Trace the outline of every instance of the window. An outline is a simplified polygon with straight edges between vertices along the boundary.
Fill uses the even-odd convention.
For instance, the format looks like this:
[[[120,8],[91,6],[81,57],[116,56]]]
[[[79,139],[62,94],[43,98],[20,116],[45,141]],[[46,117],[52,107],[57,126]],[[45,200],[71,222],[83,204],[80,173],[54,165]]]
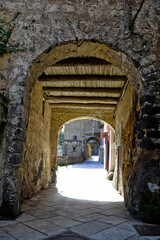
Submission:
[[[76,141],[77,139],[77,135],[73,135],[73,140]]]

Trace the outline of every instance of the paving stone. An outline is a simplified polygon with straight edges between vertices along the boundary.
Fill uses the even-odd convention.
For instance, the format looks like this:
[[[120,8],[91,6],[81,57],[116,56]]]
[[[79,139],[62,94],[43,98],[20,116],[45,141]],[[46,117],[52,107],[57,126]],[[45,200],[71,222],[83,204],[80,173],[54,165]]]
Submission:
[[[1,232],[0,239],[9,240],[17,239],[24,240],[36,240],[41,239],[47,236],[56,235],[69,229],[70,230],[84,236],[99,240],[111,240],[121,240],[125,239],[130,240],[160,240],[159,238],[155,237],[145,237],[139,236],[132,225],[137,224],[143,224],[143,222],[136,221],[130,217],[124,206],[123,202],[102,202],[82,200],[75,199],[64,197],[58,193],[56,188],[55,190],[51,185],[51,190],[45,190],[39,194],[39,198],[37,197],[29,201],[22,206],[23,213],[14,221],[0,221],[0,228]],[[107,231],[111,228],[115,232],[113,233]],[[113,235],[113,239],[111,238],[111,234]],[[12,228],[11,225],[15,225]]]
[[[83,222],[87,222],[95,220],[102,218],[102,215],[97,213],[93,214],[91,214],[75,217],[75,219],[77,219],[79,221]]]
[[[21,208],[22,213],[24,211],[30,210],[34,210],[36,209],[32,206],[25,204],[23,204]]]
[[[137,232],[133,226],[133,225],[127,222],[125,222],[116,226],[118,227],[116,228],[120,228],[128,231],[135,232],[133,233],[137,234]]]
[[[67,228],[75,226],[81,224],[81,222],[74,220],[71,219],[63,216],[57,216],[59,217],[54,217],[46,219],[46,221],[50,222],[63,227]]]
[[[43,239],[46,235],[41,233],[40,232],[33,229],[20,223],[16,224],[14,224],[6,227],[2,230],[5,230],[3,231],[10,235],[14,237],[15,239],[22,240],[34,239],[35,240]]]
[[[114,227],[111,228],[107,229],[91,236],[91,238],[92,238],[96,240],[107,240],[105,239],[114,240],[123,240],[128,238],[136,234],[133,232],[118,228]]]
[[[123,217],[124,218],[128,218],[126,219],[131,218],[130,214],[127,212],[129,211],[118,211],[113,213],[113,214],[117,216]]]
[[[47,200],[41,202],[41,204],[43,204],[45,206],[54,207],[55,206],[53,201],[52,200],[48,201],[49,199],[47,197]]]
[[[33,220],[37,219],[37,218],[33,216],[26,213],[22,213],[17,219],[16,217],[16,221],[20,222],[24,222]]]
[[[82,224],[78,226],[70,228],[70,230],[79,234],[81,234],[85,236],[89,236],[103,230],[107,228],[110,228],[111,226],[110,224],[106,224],[98,221],[90,221],[92,222]]]
[[[106,223],[115,225],[125,222],[126,220],[127,219],[123,218],[117,216],[111,215],[113,216],[105,216],[99,219],[99,221],[105,222]]]
[[[115,203],[110,203],[100,206],[98,206],[99,209],[106,210],[115,209],[116,206]]]
[[[43,219],[55,216],[58,216],[53,212],[43,211],[39,209],[35,209],[34,211],[30,210],[26,211],[26,213],[35,217]]]
[[[39,204],[35,207],[37,208],[48,212],[53,211],[57,210],[56,209],[55,207],[51,206],[46,206],[42,203],[43,204]]]
[[[15,224],[15,221],[13,220],[0,220],[0,228],[2,228],[9,225],[14,224]]]
[[[32,200],[32,199],[29,201],[27,201],[27,205],[28,205],[35,208],[38,206],[36,205],[38,205],[42,202],[39,200]]]
[[[32,227],[32,228],[41,232],[47,235],[57,234],[63,232],[65,229],[56,225],[52,223],[50,223],[44,220],[43,220],[40,219],[36,220],[24,223],[28,226],[31,227]]]
[[[3,240],[14,240],[16,239],[6,233],[1,231],[0,232],[0,239]]]
[[[82,204],[78,203],[78,205],[76,202],[74,208],[77,210],[81,210],[90,209],[94,207],[95,210],[95,206],[93,204],[86,202],[88,203],[82,203],[84,204],[80,203]]]
[[[58,215],[71,218],[71,219],[75,219],[73,218],[77,219],[78,219],[78,218],[80,215],[76,213],[73,213],[62,210],[57,210],[53,212],[57,215]]]
[[[112,209],[104,210],[102,211],[101,209],[101,213],[103,213],[105,215],[109,216],[110,215],[114,215],[112,214],[117,215],[119,214],[119,216],[121,212],[121,215],[123,211],[120,211],[120,210],[116,208],[117,209],[114,208]],[[124,212],[124,214],[125,214],[125,213]]]
[[[82,215],[93,214],[91,213],[96,213],[96,209],[94,208],[88,208],[90,209],[85,209],[77,211],[75,212],[78,214],[82,216]]]

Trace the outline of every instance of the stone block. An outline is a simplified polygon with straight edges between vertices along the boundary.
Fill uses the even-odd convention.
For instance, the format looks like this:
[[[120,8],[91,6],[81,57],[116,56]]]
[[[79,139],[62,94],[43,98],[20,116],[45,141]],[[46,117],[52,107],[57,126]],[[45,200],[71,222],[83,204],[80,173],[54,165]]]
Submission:
[[[159,78],[158,73],[153,73],[151,74],[146,77],[145,78],[146,82],[150,82],[151,83],[158,80]]]
[[[160,106],[155,106],[147,104],[142,108],[142,114],[151,115],[152,116],[157,114],[160,113]]]
[[[158,130],[154,131],[156,130],[151,130],[147,132],[147,137],[154,138],[160,138],[160,131]]]
[[[156,96],[147,94],[142,96],[141,95],[140,103],[141,101],[141,105],[142,105],[147,102],[149,103],[153,103],[152,104],[156,102]]]
[[[157,59],[156,55],[154,54],[152,54],[152,55],[142,58],[140,62],[141,66],[148,66],[154,63]]]
[[[25,142],[26,140],[26,138],[24,130],[20,128],[17,128],[14,134],[13,140],[16,140]]]
[[[155,147],[156,149],[160,149],[160,142],[156,142],[158,143],[155,143]]]
[[[19,154],[12,154],[14,155],[10,155],[9,158],[9,162],[14,165],[19,166],[22,164],[23,155]]]
[[[141,122],[141,125],[142,129],[149,129],[153,128],[154,129],[158,129],[159,123],[158,119],[155,117],[151,116],[147,116],[143,118]]]
[[[146,149],[149,150],[150,150],[154,148],[153,140],[152,142],[151,138],[143,138],[140,145],[141,147]]]
[[[8,152],[17,153],[22,153],[23,151],[23,146],[22,142],[15,142],[11,145],[13,146],[8,147]]]
[[[139,130],[141,131],[138,133],[138,139],[142,139],[144,136],[145,132],[143,130]]]
[[[154,73],[156,70],[155,66],[154,65],[150,65],[152,66],[149,66],[145,68],[142,69],[141,72],[143,76],[147,76],[146,75]]]

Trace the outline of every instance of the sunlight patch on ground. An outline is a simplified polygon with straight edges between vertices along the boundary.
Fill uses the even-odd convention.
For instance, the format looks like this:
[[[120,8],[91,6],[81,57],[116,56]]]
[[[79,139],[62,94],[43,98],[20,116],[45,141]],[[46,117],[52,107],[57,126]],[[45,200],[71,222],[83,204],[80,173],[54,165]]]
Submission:
[[[97,162],[97,166],[95,161],[91,161],[94,159],[92,159],[88,161],[83,162],[85,163],[79,164],[71,165],[67,167],[59,167],[57,173],[57,184],[58,192],[62,195],[66,197],[77,199],[89,200],[94,201],[101,201],[114,202],[123,201],[123,197],[114,189],[111,182],[106,179],[106,171],[102,168],[101,164]]]

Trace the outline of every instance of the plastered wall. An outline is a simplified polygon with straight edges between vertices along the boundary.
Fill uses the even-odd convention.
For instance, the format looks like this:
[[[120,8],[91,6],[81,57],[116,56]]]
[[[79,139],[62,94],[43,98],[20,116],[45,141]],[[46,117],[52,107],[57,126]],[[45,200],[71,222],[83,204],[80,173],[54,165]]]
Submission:
[[[24,145],[24,153],[23,158],[22,165],[19,169],[19,176],[20,186],[21,200],[27,199],[34,195],[34,193],[38,192],[40,189],[48,187],[51,180],[51,176],[50,153],[50,109],[48,103],[44,101],[41,84],[37,82],[34,87],[31,94],[30,107],[30,113],[27,131],[26,134],[26,141]]]

